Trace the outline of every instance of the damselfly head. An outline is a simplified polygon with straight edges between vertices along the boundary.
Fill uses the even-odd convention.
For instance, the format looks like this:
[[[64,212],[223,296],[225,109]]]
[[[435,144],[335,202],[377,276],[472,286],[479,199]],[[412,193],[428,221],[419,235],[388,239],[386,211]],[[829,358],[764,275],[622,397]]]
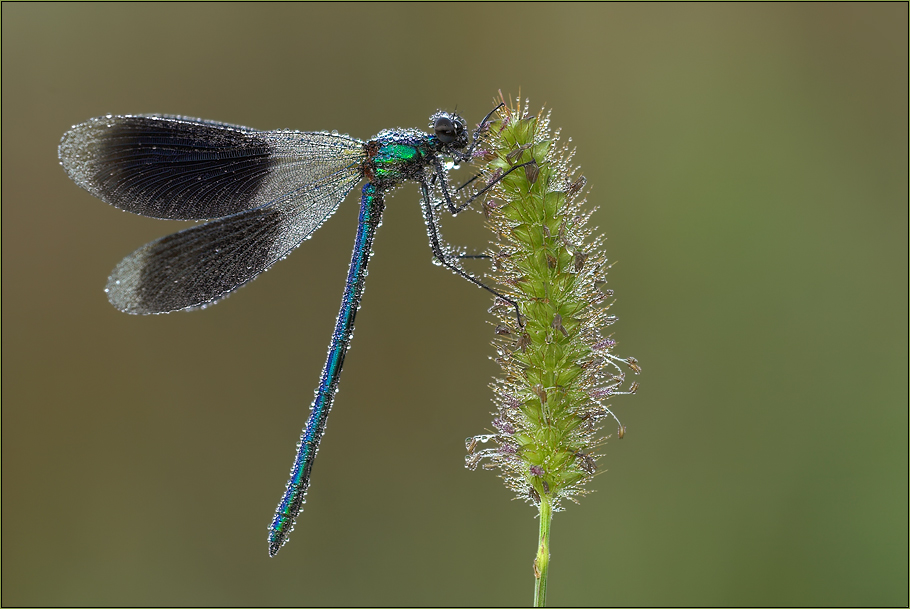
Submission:
[[[448,150],[456,150],[466,148],[468,144],[468,140],[465,120],[457,114],[439,111],[430,118],[430,125],[433,130],[435,135],[444,148]]]

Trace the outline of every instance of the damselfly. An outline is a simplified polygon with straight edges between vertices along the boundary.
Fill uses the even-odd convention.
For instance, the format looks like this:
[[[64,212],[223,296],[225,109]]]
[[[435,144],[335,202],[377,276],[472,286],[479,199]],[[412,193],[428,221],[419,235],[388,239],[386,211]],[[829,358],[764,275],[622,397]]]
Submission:
[[[431,134],[412,129],[385,130],[366,142],[335,133],[280,130],[266,131],[186,117],[157,115],[103,116],[75,126],[62,137],[58,153],[65,171],[81,187],[115,207],[144,216],[164,219],[211,220],[146,244],[122,260],[111,273],[106,290],[110,302],[121,311],[134,314],[153,314],[209,306],[248,282],[291,252],[332,214],[356,184],[365,180],[355,243],[341,305],[322,374],[285,491],[269,530],[269,555],[274,556],[288,538],[304,501],[314,460],[333,400],[361,298],[374,235],[382,217],[385,193],[405,181],[417,181],[422,193],[422,206],[434,257],[446,268],[517,306],[462,269],[440,240],[435,211],[444,204],[452,215],[462,211],[491,184],[457,206],[448,190],[446,156],[457,164],[471,159],[494,108],[469,139],[465,121],[455,113],[438,112],[430,118]]]

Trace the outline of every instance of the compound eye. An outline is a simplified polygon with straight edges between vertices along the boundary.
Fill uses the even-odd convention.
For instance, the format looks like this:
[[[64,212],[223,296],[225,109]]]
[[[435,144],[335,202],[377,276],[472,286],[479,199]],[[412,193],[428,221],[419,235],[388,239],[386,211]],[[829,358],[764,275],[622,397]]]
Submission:
[[[453,121],[447,117],[443,116],[438,118],[437,118],[434,124],[434,130],[436,135],[440,141],[445,144],[449,144],[455,141],[457,136],[456,127]]]

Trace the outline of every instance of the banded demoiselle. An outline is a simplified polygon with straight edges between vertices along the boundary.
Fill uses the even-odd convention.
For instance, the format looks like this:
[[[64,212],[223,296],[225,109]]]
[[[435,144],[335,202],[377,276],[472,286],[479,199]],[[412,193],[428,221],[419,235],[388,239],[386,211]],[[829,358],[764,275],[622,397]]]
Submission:
[[[454,113],[438,112],[430,118],[431,135],[415,129],[384,130],[366,142],[332,132],[267,131],[187,117],[159,115],[102,116],[74,126],[63,136],[57,153],[67,174],[81,187],[117,208],[152,218],[209,221],[146,244],[122,260],[109,276],[106,291],[111,304],[130,314],[153,314],[204,307],[217,301],[253,279],[298,246],[332,214],[356,184],[364,180],[357,232],[346,284],[327,357],[285,491],[269,529],[268,552],[273,557],[286,542],[304,502],[315,457],[333,401],[360,302],[374,235],[382,217],[385,193],[406,181],[417,181],[422,191],[422,206],[434,257],[445,267],[516,306],[461,268],[456,258],[444,249],[436,224],[435,209],[444,204],[453,215],[461,212],[491,184],[457,206],[448,190],[446,156],[457,164],[471,159],[492,110],[469,139],[464,119]],[[433,198],[434,188],[443,194],[440,201]]]

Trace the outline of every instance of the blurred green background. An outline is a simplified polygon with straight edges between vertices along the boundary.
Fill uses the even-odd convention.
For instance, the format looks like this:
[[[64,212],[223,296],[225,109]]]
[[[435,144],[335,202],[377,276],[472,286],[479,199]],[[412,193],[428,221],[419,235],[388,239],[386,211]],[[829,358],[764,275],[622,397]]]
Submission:
[[[266,535],[324,359],[353,242],[357,210],[354,196],[298,251],[230,299],[206,311],[140,318],[117,313],[102,293],[109,270],[135,247],[186,226],[122,214],[76,187],[57,164],[56,145],[68,126],[105,113],[174,113],[269,129],[336,130],[362,138],[395,126],[424,127],[435,110],[456,108],[474,124],[491,108],[498,90],[553,109],[553,124],[574,142],[614,267],[608,279],[616,294],[618,353],[637,356],[644,369],[638,396],[614,400],[628,436],[607,445],[593,494],[554,517],[549,601],[554,605],[904,605],[908,604],[908,83],[907,4],[689,5],[86,5],[2,4],[2,604],[10,605],[529,605],[537,527],[534,509],[513,499],[493,473],[463,469],[464,438],[491,428],[490,296],[432,264],[414,184],[390,198],[335,408],[296,532],[277,559],[267,558]],[[478,214],[443,220],[449,241],[481,249],[488,238]]]

